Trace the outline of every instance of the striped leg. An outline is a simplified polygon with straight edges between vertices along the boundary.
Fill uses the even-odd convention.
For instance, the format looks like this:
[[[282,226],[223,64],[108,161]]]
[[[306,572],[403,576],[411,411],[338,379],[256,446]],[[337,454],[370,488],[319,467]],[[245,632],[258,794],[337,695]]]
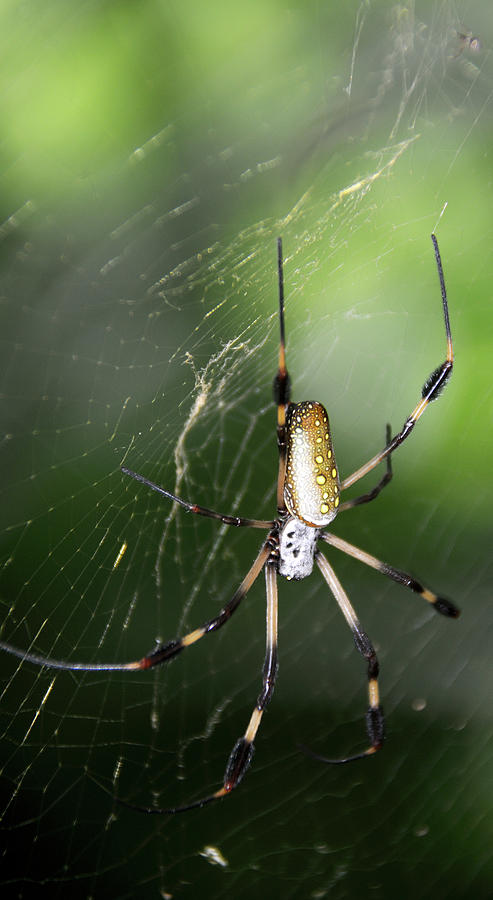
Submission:
[[[290,377],[286,366],[285,343],[284,299],[282,241],[279,237],[277,242],[278,254],[279,311],[280,339],[278,369],[273,386],[274,399],[277,406],[277,437],[279,457],[279,464],[277,488],[277,503],[278,513],[285,512],[284,493],[285,474],[286,464],[286,414],[290,398]]]
[[[209,620],[205,624],[182,637],[171,641],[159,647],[139,660],[125,663],[81,663],[49,658],[17,648],[0,640],[0,649],[5,651],[25,661],[49,668],[74,671],[114,671],[145,670],[164,663],[178,655],[181,651],[195,643],[205,635],[218,630],[227,622],[251,587],[265,564],[273,548],[272,542],[268,539],[263,545],[252,566],[233,596],[218,615]]]
[[[174,814],[202,807],[229,794],[240,783],[252,760],[254,749],[254,741],[264,712],[273,694],[278,665],[277,660],[278,603],[276,563],[272,559],[265,566],[267,606],[266,617],[266,651],[263,669],[263,685],[244,735],[235,743],[228,760],[222,786],[212,794],[183,806],[168,808],[139,807],[126,801],[118,801],[125,805],[147,813],[158,814]]]
[[[368,492],[357,497],[344,502],[339,507],[339,513],[359,505],[370,502],[375,499],[387,484],[392,480],[393,474],[391,460],[391,454],[386,455],[386,472],[376,486]],[[386,429],[386,444],[389,444],[391,440],[391,427],[388,423]]]
[[[270,561],[265,567],[267,605],[266,614],[266,651],[263,669],[263,685],[245,733],[236,743],[231,753],[226,769],[223,787],[215,794],[214,798],[223,796],[229,793],[239,784],[251,762],[254,750],[254,741],[264,712],[273,694],[278,667],[277,655],[278,633],[278,600],[276,564]]]
[[[406,420],[402,429],[387,445],[384,449],[365,464],[341,482],[341,490],[345,490],[363,477],[398,448],[409,435],[417,422],[431,401],[437,398],[451,376],[454,359],[447,300],[442,264],[436,237],[432,234],[432,238],[440,284],[447,345],[447,353],[446,360],[432,372],[422,388],[422,398],[411,414]]]
[[[439,613],[448,617],[458,618],[460,611],[451,601],[435,594],[430,590],[424,587],[410,575],[383,562],[346,541],[327,532],[322,532],[320,536],[325,542],[371,567],[421,596]]]
[[[383,712],[379,702],[378,679],[379,666],[375,651],[367,635],[362,629],[356,614],[345,591],[324,555],[317,551],[315,559],[319,568],[338,604],[353,634],[354,641],[357,649],[367,661],[368,667],[368,683],[369,705],[366,715],[366,724],[370,745],[365,751],[342,759],[329,759],[309,751],[310,755],[321,761],[333,764],[340,764],[349,762],[372,755],[381,748],[384,737],[384,721]]]
[[[275,525],[275,521],[268,521],[251,519],[218,513],[208,508],[187,502],[141,475],[125,467],[121,467],[122,473],[127,475],[140,482],[170,500],[177,503],[190,512],[214,519],[219,520],[224,524],[240,527],[252,527],[264,529],[270,529]]]

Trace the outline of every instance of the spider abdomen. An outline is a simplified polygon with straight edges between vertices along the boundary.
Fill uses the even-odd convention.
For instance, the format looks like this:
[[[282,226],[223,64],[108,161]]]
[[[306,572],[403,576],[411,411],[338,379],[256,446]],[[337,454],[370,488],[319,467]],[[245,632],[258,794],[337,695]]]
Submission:
[[[290,515],[310,526],[318,528],[326,526],[335,518],[340,500],[340,489],[338,473],[332,446],[328,415],[323,405],[315,401],[305,401],[289,405],[286,424],[287,434],[287,448],[284,490],[284,500]]]

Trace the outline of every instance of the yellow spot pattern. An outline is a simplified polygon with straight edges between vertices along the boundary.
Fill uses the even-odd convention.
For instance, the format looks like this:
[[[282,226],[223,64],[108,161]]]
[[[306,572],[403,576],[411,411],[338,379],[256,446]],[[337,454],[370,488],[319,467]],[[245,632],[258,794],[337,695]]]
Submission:
[[[327,412],[320,403],[313,401],[306,401],[289,406],[287,418],[287,449],[284,497],[289,513],[309,525],[316,527],[322,527],[330,523],[336,514],[339,503],[339,479],[331,442],[329,423]]]

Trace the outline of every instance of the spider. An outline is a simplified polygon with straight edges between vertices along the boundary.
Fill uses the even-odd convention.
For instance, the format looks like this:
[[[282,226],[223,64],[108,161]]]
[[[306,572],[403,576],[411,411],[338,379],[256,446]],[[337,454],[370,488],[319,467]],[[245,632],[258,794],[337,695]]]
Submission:
[[[460,611],[448,600],[438,596],[408,574],[385,563],[326,530],[338,513],[374,500],[392,478],[391,455],[408,437],[430,402],[438,397],[451,375],[453,364],[453,351],[446,292],[441,259],[436,236],[431,234],[440,284],[447,346],[446,359],[432,373],[423,385],[421,398],[399,432],[392,438],[389,424],[386,428],[386,443],[383,449],[350,475],[340,480],[334,454],[327,413],[323,405],[315,401],[290,402],[290,380],[286,364],[282,242],[277,241],[280,339],[278,367],[273,386],[277,412],[277,440],[279,459],[277,486],[277,517],[269,521],[226,515],[184,500],[126,467],[120,471],[192,513],[211,518],[230,526],[265,529],[268,533],[250,569],[231,598],[216,616],[184,636],[161,645],[139,660],[123,663],[79,663],[49,658],[0,642],[0,649],[36,665],[63,670],[102,671],[150,669],[170,660],[205,636],[221,628],[233,615],[263,569],[265,573],[267,609],[266,618],[266,652],[263,670],[263,684],[245,732],[234,745],[226,766],[222,786],[213,793],[185,805],[169,808],[141,807],[120,799],[126,805],[149,813],[172,814],[203,806],[232,792],[240,783],[252,760],[255,738],[265,710],[273,694],[277,670],[278,575],[295,580],[307,578],[316,564],[338,604],[352,632],[356,648],[366,661],[369,703],[365,721],[370,745],[363,751],[341,759],[332,760],[309,751],[313,757],[327,763],[345,763],[373,755],[381,748],[384,738],[384,718],[379,699],[378,680],[379,667],[376,653],[331,565],[318,548],[319,540],[352,556],[423,597],[437,612],[449,617],[457,617]],[[341,494],[386,460],[386,471],[378,484],[366,494],[341,502]]]

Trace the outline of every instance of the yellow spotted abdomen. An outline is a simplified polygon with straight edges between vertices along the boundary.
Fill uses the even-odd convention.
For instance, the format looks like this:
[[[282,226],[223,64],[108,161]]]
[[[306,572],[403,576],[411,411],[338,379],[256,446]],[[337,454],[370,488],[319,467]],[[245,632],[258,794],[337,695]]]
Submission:
[[[313,400],[289,405],[286,424],[287,442],[286,471],[284,489],[284,500],[290,514],[309,525],[316,527],[325,527],[335,518],[340,501],[340,489],[338,473],[332,446],[328,415],[323,405]]]

